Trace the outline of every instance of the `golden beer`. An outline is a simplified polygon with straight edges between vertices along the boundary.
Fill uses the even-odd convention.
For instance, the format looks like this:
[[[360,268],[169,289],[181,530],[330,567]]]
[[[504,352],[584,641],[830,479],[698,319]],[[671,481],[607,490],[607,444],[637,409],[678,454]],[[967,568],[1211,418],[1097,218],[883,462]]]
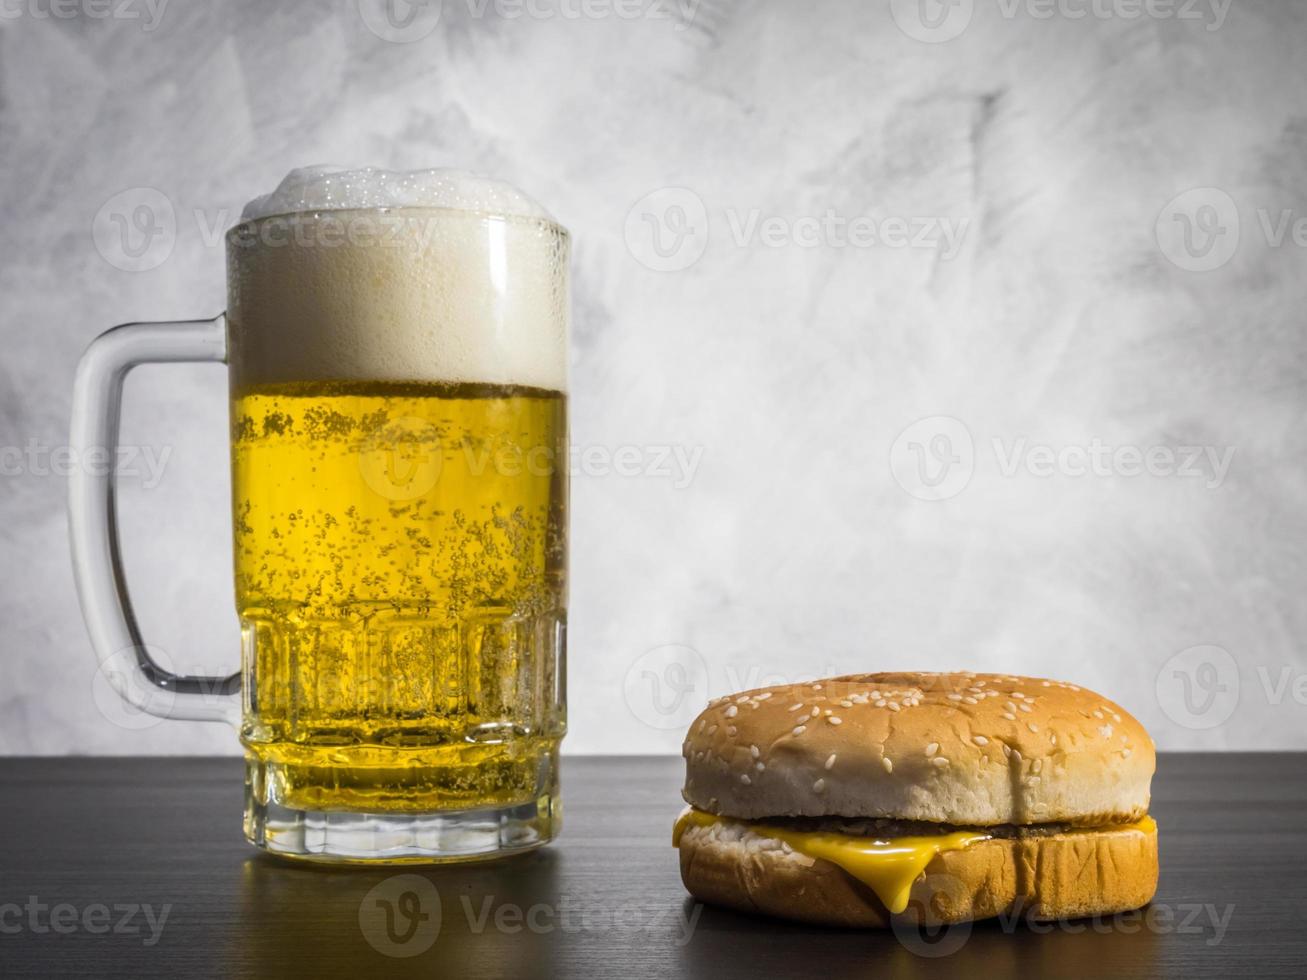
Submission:
[[[305,809],[383,811],[502,805],[533,798],[541,759],[553,760],[563,728],[559,668],[566,604],[566,538],[565,397],[559,392],[491,385],[340,382],[283,384],[238,392],[231,407],[236,596],[247,649],[244,743],[283,803]]]
[[[256,844],[286,855],[334,860],[454,860],[536,847],[558,832],[558,747],[565,728],[568,253],[567,233],[516,190],[450,172],[329,174],[308,171],[293,175],[228,235],[228,316],[236,602],[243,630],[242,737],[247,759],[246,834]]]

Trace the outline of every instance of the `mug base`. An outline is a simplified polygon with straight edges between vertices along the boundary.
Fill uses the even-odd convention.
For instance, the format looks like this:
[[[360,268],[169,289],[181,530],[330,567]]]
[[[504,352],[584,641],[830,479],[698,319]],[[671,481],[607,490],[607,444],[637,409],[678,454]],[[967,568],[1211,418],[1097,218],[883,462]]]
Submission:
[[[280,857],[329,864],[429,864],[486,861],[534,850],[554,839],[561,827],[561,802],[555,790],[533,800],[509,805],[426,812],[380,812],[302,809],[248,791],[251,784],[247,779],[245,814],[245,836],[252,845]]]

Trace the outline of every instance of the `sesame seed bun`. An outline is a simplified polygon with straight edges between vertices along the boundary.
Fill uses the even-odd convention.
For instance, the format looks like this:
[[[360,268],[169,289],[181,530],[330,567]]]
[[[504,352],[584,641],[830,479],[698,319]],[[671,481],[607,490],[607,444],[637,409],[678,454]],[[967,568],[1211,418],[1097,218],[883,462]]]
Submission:
[[[936,855],[913,883],[905,912],[893,917],[872,890],[834,864],[805,856],[775,841],[729,824],[687,828],[680,842],[681,875],[687,889],[700,900],[740,911],[845,927],[887,927],[894,919],[934,925],[1007,915],[1040,920],[1111,914],[1141,907],[1154,896],[1158,874],[1156,830],[1133,828],[1103,831],[1077,831],[1045,837],[991,840]]]
[[[1156,752],[1145,729],[1119,705],[1074,684],[1006,675],[965,673],[885,673],[846,676],[816,682],[759,689],[715,700],[692,724],[683,747],[687,772],[683,798],[698,810],[741,819],[836,816],[921,821],[970,827],[1059,823],[1080,827],[1132,822],[1147,814]]]

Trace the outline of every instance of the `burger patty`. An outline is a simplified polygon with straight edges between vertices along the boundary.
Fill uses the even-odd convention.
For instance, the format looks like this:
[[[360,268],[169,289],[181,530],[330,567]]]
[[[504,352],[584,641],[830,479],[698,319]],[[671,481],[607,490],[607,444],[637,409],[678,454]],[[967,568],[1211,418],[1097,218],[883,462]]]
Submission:
[[[962,831],[982,832],[995,838],[1008,839],[1055,836],[1076,829],[1069,823],[1044,823],[1025,825],[1004,824],[978,827],[917,821],[904,821],[887,819],[828,817],[788,817],[766,818],[756,822],[801,832],[825,832],[876,838],[941,835]]]

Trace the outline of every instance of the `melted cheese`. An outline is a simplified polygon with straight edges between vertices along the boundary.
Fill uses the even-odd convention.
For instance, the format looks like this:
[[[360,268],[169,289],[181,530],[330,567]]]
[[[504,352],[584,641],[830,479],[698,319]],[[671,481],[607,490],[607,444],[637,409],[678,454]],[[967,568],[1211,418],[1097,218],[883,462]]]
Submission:
[[[906,909],[912,885],[937,854],[962,849],[975,843],[991,839],[991,835],[980,829],[946,834],[879,839],[829,832],[793,830],[750,821],[735,821],[688,807],[678,818],[673,830],[673,847],[678,846],[688,826],[708,827],[718,823],[735,822],[760,835],[783,841],[799,854],[833,863],[870,888],[891,913],[901,913]],[[1138,830],[1154,834],[1157,828],[1151,817],[1146,816],[1136,823],[1092,830]]]

